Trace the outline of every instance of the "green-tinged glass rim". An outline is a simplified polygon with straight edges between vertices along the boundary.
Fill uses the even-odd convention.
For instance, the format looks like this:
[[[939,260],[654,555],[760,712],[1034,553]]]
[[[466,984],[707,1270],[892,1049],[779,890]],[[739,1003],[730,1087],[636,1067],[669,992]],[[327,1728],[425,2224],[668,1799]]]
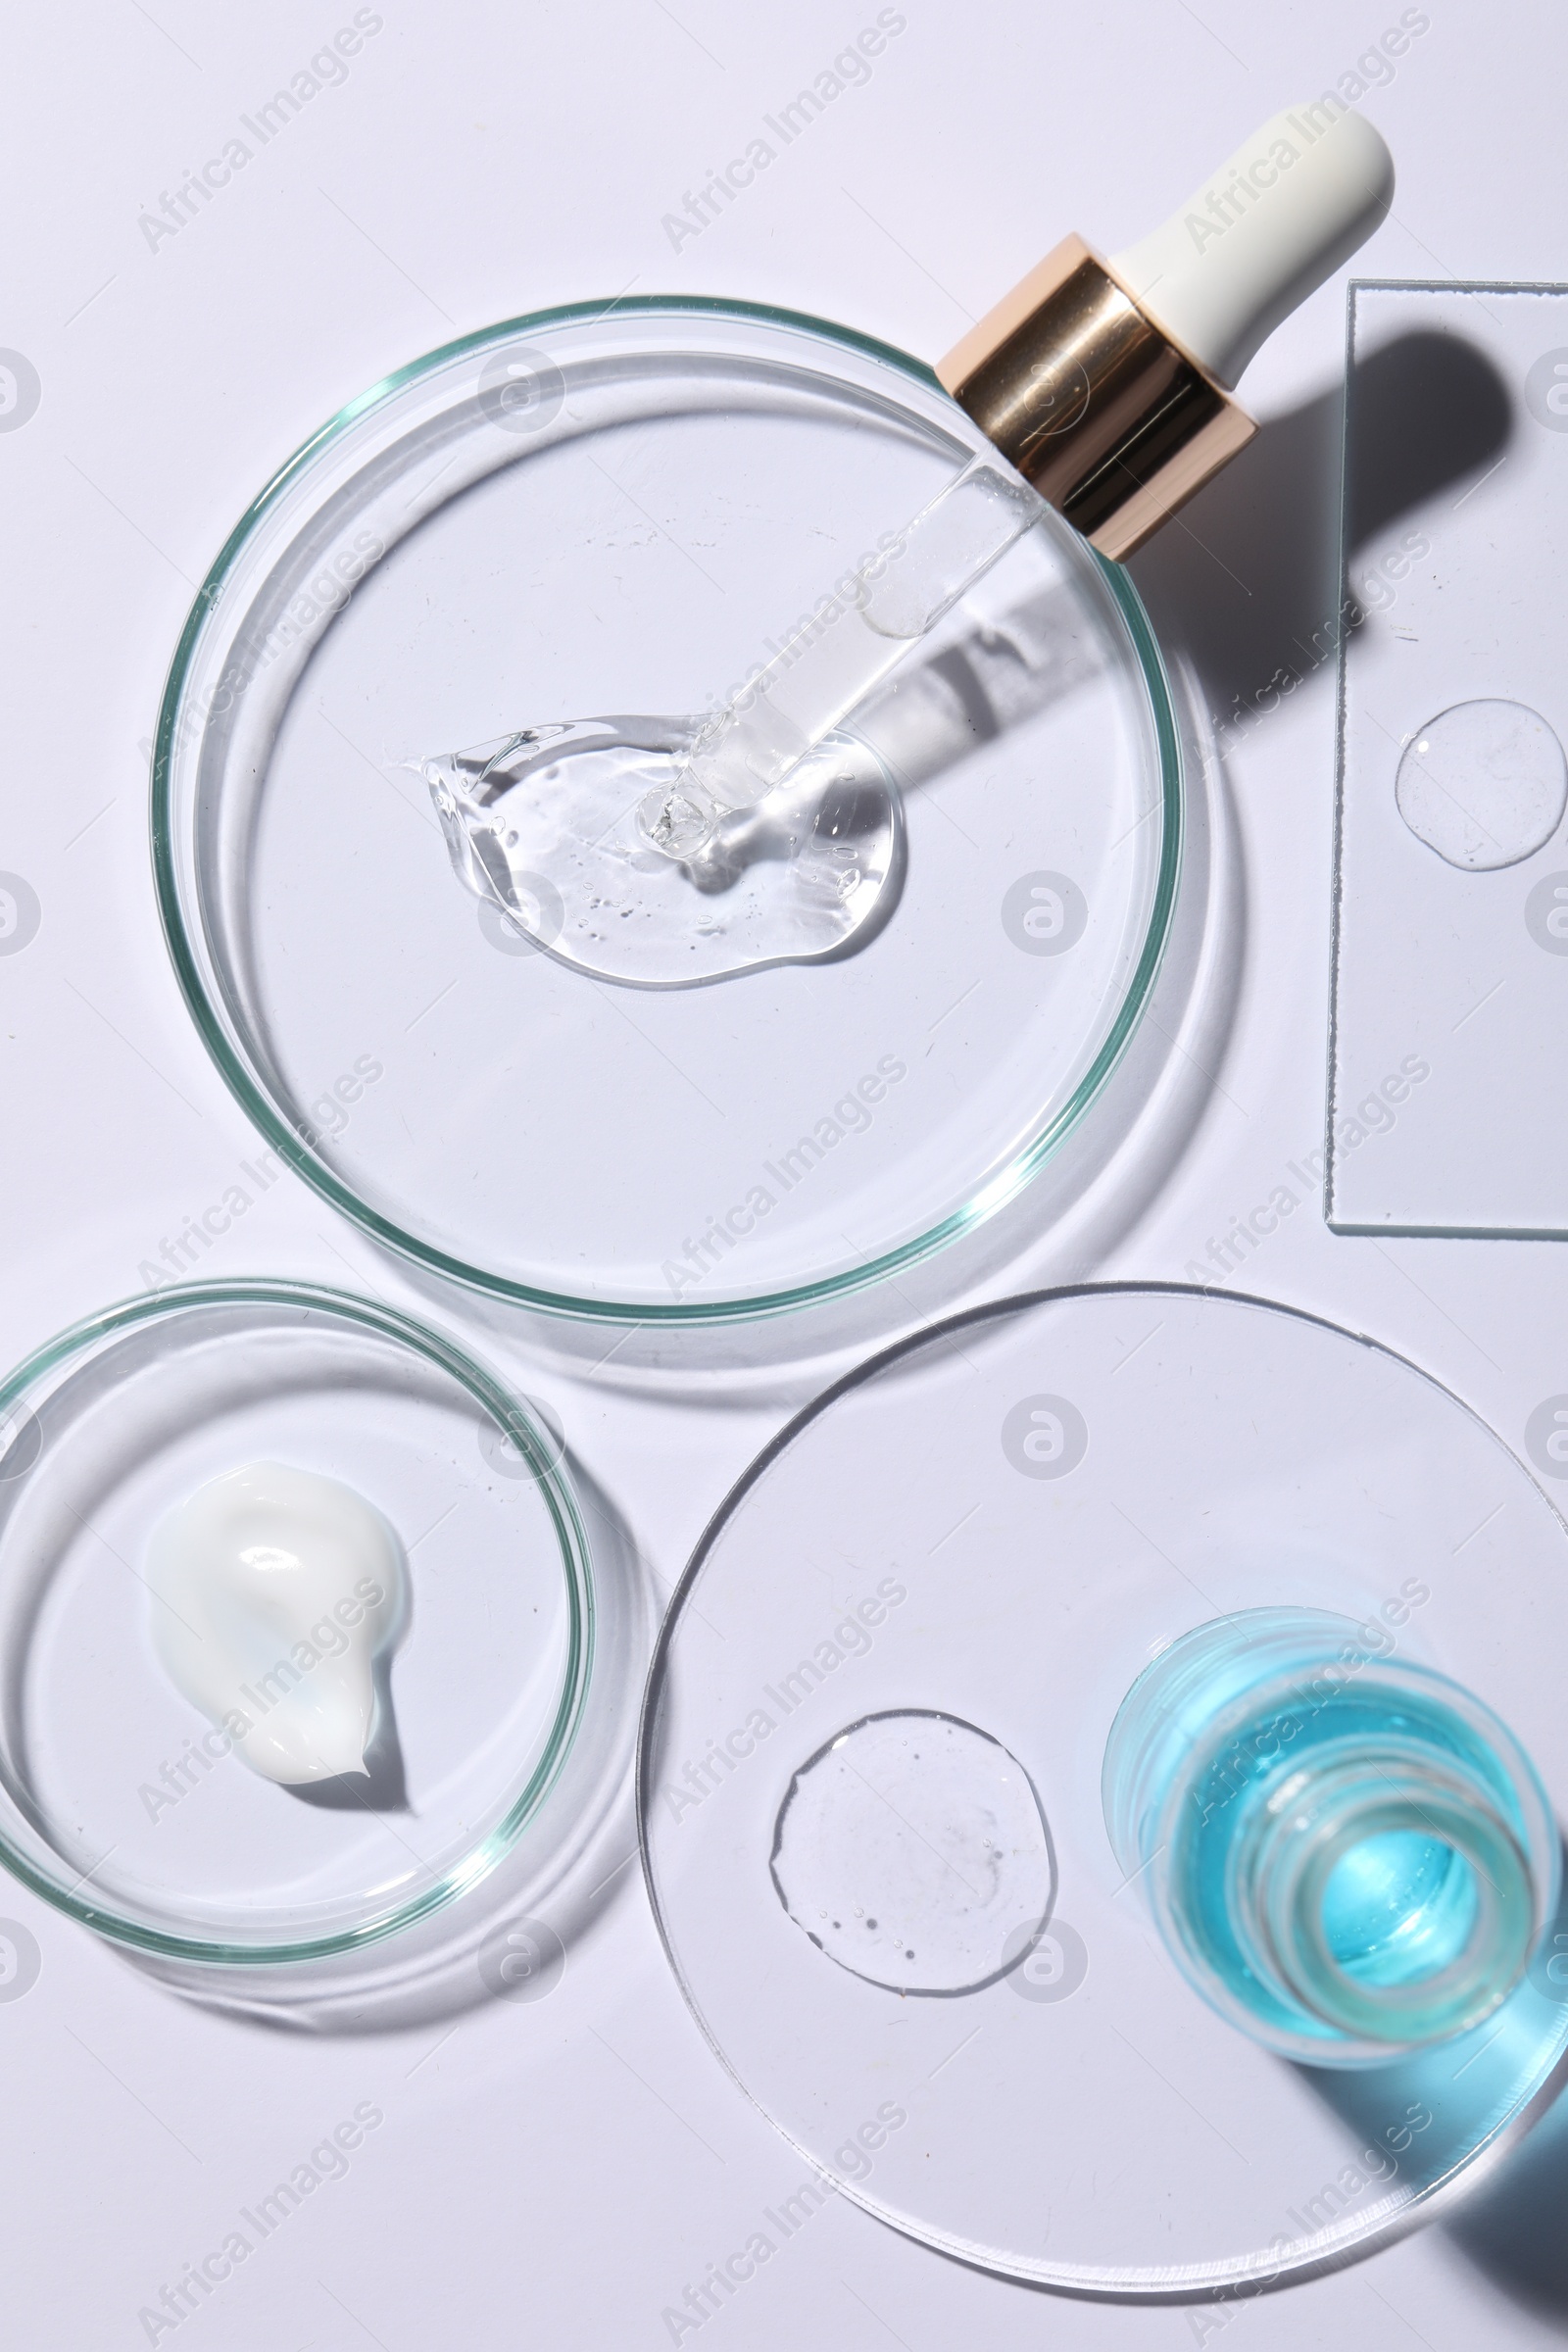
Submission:
[[[974,1197],[921,1235],[858,1265],[790,1288],[725,1300],[633,1302],[551,1291],[469,1263],[405,1230],[359,1198],[282,1116],[236,1054],[203,981],[177,881],[171,798],[172,752],[185,685],[205,627],[254,531],[318,456],[354,425],[423,373],[500,341],[618,314],[736,319],[798,330],[871,358],[918,383],[926,392],[943,390],[928,366],[891,345],[837,323],[779,307],[712,297],[642,295],[558,306],[504,320],[441,345],[395,370],[344,406],[298,448],[247,507],[199,588],[172,662],[155,737],[151,797],[151,838],[156,901],[176,977],[206,1050],[249,1119],[284,1160],[327,1201],[390,1250],[464,1288],[577,1321],[658,1327],[730,1323],[819,1304],[863,1289],[924,1260],[999,1211],[1041,1172],[1105,1087],[1147,1005],[1168,941],[1182,862],[1184,761],[1168,676],[1151,622],[1128,573],[1090,551],[1131,637],[1152,715],[1160,768],[1160,852],[1150,919],[1138,961],[1108,1035],[1071,1095],[1042,1131],[979,1187]]]
[[[295,1942],[238,1944],[174,1934],[123,1915],[93,1899],[80,1878],[57,1881],[0,1832],[0,1865],[55,1908],[113,1940],[161,1956],[205,1963],[255,1966],[309,1962],[371,1944],[433,1915],[484,1879],[514,1846],[560,1774],[580,1724],[592,1670],[595,1613],[590,1544],[573,1494],[521,1403],[449,1337],[392,1308],[324,1286],[276,1280],[237,1279],[175,1286],[114,1303],[74,1324],[36,1349],[0,1382],[0,1422],[26,1402],[30,1391],[109,1339],[168,1315],[224,1305],[279,1305],[330,1317],[407,1348],[459,1383],[524,1457],[549,1512],[563,1568],[569,1624],[560,1695],[544,1748],[525,1785],[496,1827],[439,1880],[413,1899],[373,1914],[351,1929]]]

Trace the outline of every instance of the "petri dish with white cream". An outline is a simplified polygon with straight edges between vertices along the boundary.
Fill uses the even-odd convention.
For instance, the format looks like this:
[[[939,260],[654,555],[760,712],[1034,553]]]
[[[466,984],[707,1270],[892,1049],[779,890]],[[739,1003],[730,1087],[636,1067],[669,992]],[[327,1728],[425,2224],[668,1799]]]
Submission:
[[[186,1286],[112,1306],[38,1349],[0,1389],[0,1862],[59,1909],[141,1954],[236,1973],[352,1953],[445,1911],[525,1845],[575,1743],[590,1691],[595,1597],[588,1538],[554,1436],[461,1345],[384,1305],[305,1284],[237,1281]]]

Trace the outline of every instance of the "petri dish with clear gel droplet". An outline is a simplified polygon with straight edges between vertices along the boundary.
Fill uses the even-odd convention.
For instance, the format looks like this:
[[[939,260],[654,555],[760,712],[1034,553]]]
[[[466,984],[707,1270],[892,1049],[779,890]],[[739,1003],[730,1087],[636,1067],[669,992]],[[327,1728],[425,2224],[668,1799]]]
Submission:
[[[0,1863],[66,1914],[139,1953],[256,1984],[271,1965],[304,1988],[313,1964],[383,1942],[458,1902],[543,1829],[537,1818],[578,1737],[593,1670],[594,1592],[589,1546],[554,1434],[445,1335],[371,1301],[303,1284],[238,1281],[185,1286],[110,1306],[40,1348],[0,1386]],[[406,1620],[378,1674],[375,1731],[364,1770],[295,1788],[262,1776],[170,1673],[151,1620],[164,1607],[151,1556],[171,1514],[226,1473],[272,1463],[329,1482],[375,1515],[404,1565]],[[278,1639],[246,1688],[258,1720],[301,1690],[336,1646],[320,1629],[298,1648]]]
[[[1131,1284],[1045,1294],[979,1307],[889,1348],[827,1390],[769,1445],[721,1504],[678,1586],[651,1670],[640,1735],[638,1806],[646,1878],[668,1958],[693,2015],[730,2074],[809,2168],[878,2219],[961,2261],[1070,2294],[1143,2301],[1243,2297],[1345,2264],[1450,2209],[1550,2104],[1568,2070],[1568,1921],[1551,1851],[1568,1786],[1560,1661],[1568,1651],[1568,1530],[1505,1444],[1457,1398],[1390,1350],[1305,1314],[1221,1294]],[[1185,1661],[1202,1642],[1233,1641],[1238,1684],[1252,1693],[1250,1627],[1282,1628],[1298,1725],[1265,1677],[1262,1759],[1291,1738],[1322,1765],[1300,1841],[1259,1887],[1313,1886],[1286,1915],[1324,1930],[1301,1966],[1370,2012],[1384,2046],[1307,2064],[1171,1950],[1147,1812],[1171,1785]],[[1514,1740],[1539,1913],[1497,1965],[1498,2002],[1461,2003],[1449,1968],[1486,1904],[1462,1858],[1496,1859],[1433,1781],[1418,1837],[1391,1761],[1413,1735],[1402,1708],[1436,1697],[1429,1729],[1482,1726],[1494,1760]],[[1248,1775],[1219,1735],[1240,1720],[1204,1653],[1208,1828],[1222,1833]],[[1106,1753],[1140,1706],[1171,1739]],[[1433,2005],[1448,1994],[1471,2025],[1450,2033]],[[1389,2023],[1407,1993],[1426,2013]]]
[[[209,1051],[268,1142],[339,1208],[427,1268],[504,1298],[573,1315],[656,1324],[718,1321],[833,1298],[929,1256],[1014,1198],[1081,1127],[1138,1025],[1167,940],[1181,858],[1182,751],[1163,665],[1131,582],[1047,514],[845,721],[826,794],[739,811],[683,865],[638,842],[635,759],[594,831],[570,816],[582,871],[507,873],[510,904],[481,904],[454,871],[427,767],[490,791],[476,748],[513,762],[492,813],[555,822],[547,772],[517,753],[636,712],[700,721],[976,455],[980,437],[918,362],[826,322],[737,304],[634,299],[515,319],[425,356],[350,404],[283,466],[237,525],[202,589],[172,666],[155,754],[153,831],[159,902],[178,976]]]

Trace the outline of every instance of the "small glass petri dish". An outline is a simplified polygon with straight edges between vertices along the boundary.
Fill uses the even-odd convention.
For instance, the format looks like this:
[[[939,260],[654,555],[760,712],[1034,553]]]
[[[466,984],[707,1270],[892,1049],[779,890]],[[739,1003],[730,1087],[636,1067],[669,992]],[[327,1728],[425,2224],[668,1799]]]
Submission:
[[[473,1889],[523,1838],[572,1747],[590,1685],[595,1606],[588,1543],[553,1439],[488,1372],[445,1337],[392,1310],[330,1289],[239,1280],[178,1288],[106,1308],[40,1348],[0,1386],[0,1862],[58,1909],[119,1942],[167,1959],[238,1968],[320,1960],[396,1935]],[[146,1562],[150,1534],[172,1508],[220,1473],[262,1460],[317,1473],[355,1490],[391,1526],[407,1564],[412,1609],[391,1666],[377,1771],[304,1791],[265,1780],[220,1740],[155,1654]]]
[[[809,2201],[834,2189],[926,2245],[1003,2275],[1081,2296],[1196,2301],[1255,2293],[1364,2255],[1450,2206],[1554,2098],[1568,2062],[1568,1911],[1559,1905],[1514,1991],[1463,2036],[1355,2070],[1290,2063],[1207,2005],[1160,1941],[1138,1873],[1115,1860],[1101,1780],[1112,1722],[1139,1675],[1183,1633],[1256,1608],[1327,1611],[1350,1623],[1353,1654],[1438,1669],[1493,1709],[1529,1755],[1559,1815],[1568,1787],[1559,1663],[1568,1645],[1568,1530],[1498,1437],[1438,1384],[1381,1347],[1290,1309],[1173,1287],[1123,1286],[1041,1295],[981,1307],[892,1348],[823,1394],[762,1452],[720,1507],[678,1587],[652,1668],[641,1727],[638,1804],[646,1876],[669,1960],[693,2013],[730,2074],[798,2152]]]
[[[417,762],[553,720],[714,710],[779,639],[982,446],[927,368],[899,352],[816,319],[735,303],[634,299],[530,315],[434,351],[354,400],[284,466],[240,520],[200,591],[172,666],[156,744],[152,815],[157,892],[179,982],[215,1062],[269,1142],[345,1214],[429,1270],[503,1298],[578,1317],[680,1326],[807,1305],[874,1282],[942,1249],[1014,1198],[1078,1130],[1136,1029],[1163,955],[1181,864],[1182,753],[1167,674],[1133,584],[1048,514],[920,644],[875,704],[855,716],[903,797],[903,895],[870,943],[837,960],[759,969],[704,987],[638,988],[596,981],[538,949],[457,883]]]

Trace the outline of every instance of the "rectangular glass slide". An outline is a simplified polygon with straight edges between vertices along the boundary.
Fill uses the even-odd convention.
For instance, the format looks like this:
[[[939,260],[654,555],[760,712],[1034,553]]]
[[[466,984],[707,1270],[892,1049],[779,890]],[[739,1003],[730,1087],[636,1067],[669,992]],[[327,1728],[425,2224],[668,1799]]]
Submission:
[[[1350,287],[1344,509],[1345,604],[1340,652],[1339,759],[1326,1215],[1336,1233],[1568,1238],[1568,288],[1453,283]]]

